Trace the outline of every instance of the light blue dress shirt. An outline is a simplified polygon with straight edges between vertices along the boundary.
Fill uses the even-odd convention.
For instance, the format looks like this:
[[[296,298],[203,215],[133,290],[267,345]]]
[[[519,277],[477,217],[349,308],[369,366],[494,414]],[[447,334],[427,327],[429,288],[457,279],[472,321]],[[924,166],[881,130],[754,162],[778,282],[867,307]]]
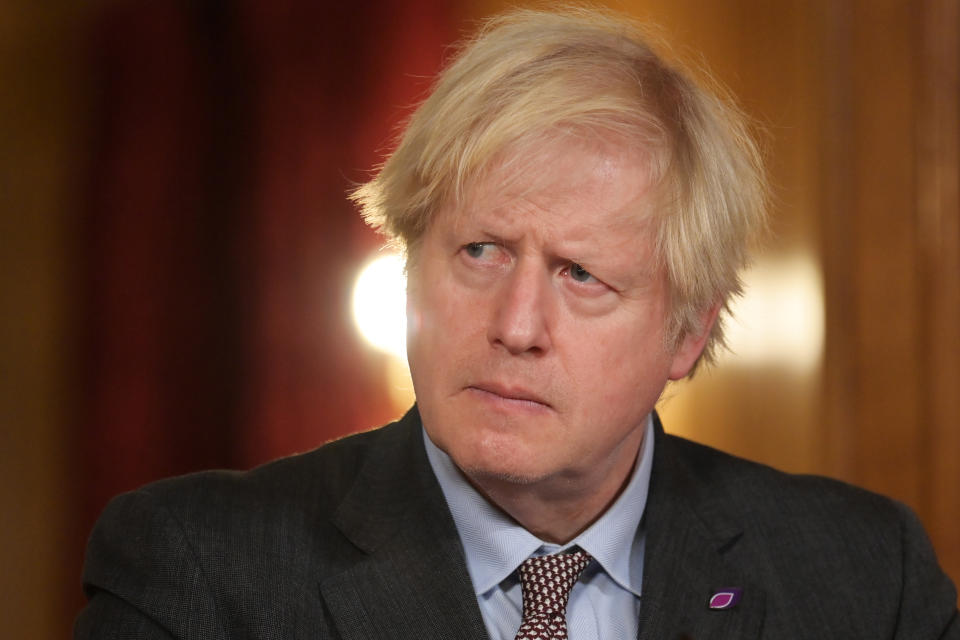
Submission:
[[[485,625],[491,640],[514,640],[522,619],[522,596],[516,569],[527,557],[559,552],[575,546],[584,549],[594,558],[572,590],[567,610],[569,640],[633,640],[637,637],[644,555],[644,533],[640,527],[648,492],[653,456],[653,421],[648,415],[643,442],[633,474],[627,486],[611,507],[587,529],[566,545],[551,544],[538,539],[478,493],[446,454],[434,445],[424,431],[424,440],[428,458],[448,503],[465,551],[467,566]]]

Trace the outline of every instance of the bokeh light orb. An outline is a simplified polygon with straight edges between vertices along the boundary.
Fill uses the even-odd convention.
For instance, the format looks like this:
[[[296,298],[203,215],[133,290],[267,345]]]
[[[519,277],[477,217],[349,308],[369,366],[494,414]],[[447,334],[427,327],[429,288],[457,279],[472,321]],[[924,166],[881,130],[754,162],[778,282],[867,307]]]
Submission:
[[[406,335],[406,282],[403,259],[397,254],[380,255],[368,263],[362,268],[354,286],[352,301],[352,310],[355,323],[361,335],[374,347],[405,361],[406,357],[405,339]]]

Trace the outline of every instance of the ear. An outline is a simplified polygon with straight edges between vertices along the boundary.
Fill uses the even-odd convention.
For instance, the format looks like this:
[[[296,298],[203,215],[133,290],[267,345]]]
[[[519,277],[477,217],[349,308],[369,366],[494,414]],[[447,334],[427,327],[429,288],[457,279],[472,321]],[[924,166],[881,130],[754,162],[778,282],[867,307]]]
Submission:
[[[688,332],[683,335],[673,355],[669,375],[669,380],[679,380],[687,376],[700,356],[719,314],[721,304],[717,302],[702,313],[700,318],[699,329],[694,332]]]

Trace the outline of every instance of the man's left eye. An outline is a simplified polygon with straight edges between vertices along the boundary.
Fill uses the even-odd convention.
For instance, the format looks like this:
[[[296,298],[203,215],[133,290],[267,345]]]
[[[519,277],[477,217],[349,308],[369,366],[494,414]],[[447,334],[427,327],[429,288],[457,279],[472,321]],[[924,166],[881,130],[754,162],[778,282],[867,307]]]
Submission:
[[[463,248],[466,254],[472,258],[479,258],[483,255],[488,243],[478,242],[467,243]]]
[[[585,269],[580,264],[572,263],[568,269],[569,274],[572,279],[578,282],[588,282],[593,278],[592,274]]]

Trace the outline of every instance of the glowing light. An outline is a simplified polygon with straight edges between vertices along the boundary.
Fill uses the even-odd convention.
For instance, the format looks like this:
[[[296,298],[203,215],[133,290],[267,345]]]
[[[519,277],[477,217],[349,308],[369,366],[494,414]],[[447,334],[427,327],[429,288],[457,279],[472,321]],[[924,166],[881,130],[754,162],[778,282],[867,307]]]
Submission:
[[[394,254],[380,256],[373,260],[362,269],[354,287],[352,302],[352,309],[355,323],[362,336],[373,346],[405,362],[406,356],[405,338],[406,332],[406,284],[402,258]]]
[[[733,303],[733,319],[727,322],[726,334],[731,353],[720,354],[722,358],[731,365],[778,364],[805,371],[821,362],[824,335],[824,311],[823,290],[820,270],[811,257],[798,255],[759,263],[744,276],[745,294]]]

